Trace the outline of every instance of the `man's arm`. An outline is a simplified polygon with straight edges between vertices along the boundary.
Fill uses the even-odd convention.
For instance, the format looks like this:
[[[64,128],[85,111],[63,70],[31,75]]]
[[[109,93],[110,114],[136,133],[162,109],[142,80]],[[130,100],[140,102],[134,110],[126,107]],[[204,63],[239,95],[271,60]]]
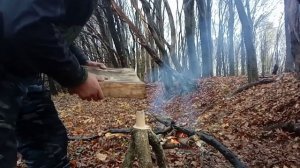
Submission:
[[[93,61],[90,61],[87,56],[83,53],[81,49],[79,48],[73,43],[70,47],[71,52],[74,54],[81,65],[85,65],[87,66],[94,67],[102,69],[106,69],[107,67],[106,68],[105,64]]]
[[[47,22],[38,22],[31,26],[20,31],[15,37],[16,42],[19,48],[25,52],[23,59],[28,60],[31,64],[37,71],[45,73],[52,77],[65,87],[71,88],[71,92],[78,94],[81,98],[91,100],[91,99],[98,100],[103,98],[103,94],[101,90],[100,86],[95,76],[91,74],[87,73],[85,69],[81,67],[75,56],[71,52],[69,47],[64,40],[60,32],[51,24]]]
[[[22,30],[16,37],[15,41],[17,41],[19,47],[29,52],[24,55],[24,59],[28,59],[34,67],[39,71],[47,74],[55,79],[64,86],[69,87],[73,87],[77,85],[81,84],[85,81],[87,77],[87,73],[84,68],[82,68],[76,58],[69,49],[68,45],[67,45],[59,31],[51,24],[47,22],[39,22],[31,26]]]
[[[88,58],[73,42],[70,47],[70,51],[74,54],[81,66],[82,65],[86,65],[88,61]]]

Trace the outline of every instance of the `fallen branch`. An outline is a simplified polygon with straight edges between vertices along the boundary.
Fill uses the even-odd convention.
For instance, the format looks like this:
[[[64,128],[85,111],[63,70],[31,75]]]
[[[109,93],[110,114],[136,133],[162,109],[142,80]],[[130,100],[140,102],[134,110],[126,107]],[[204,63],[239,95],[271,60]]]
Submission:
[[[161,146],[159,138],[156,135],[156,134],[151,131],[153,130],[148,130],[148,132],[149,142],[152,147],[152,149],[154,152],[156,156],[157,164],[159,168],[165,168],[167,167],[166,163],[166,159],[164,154],[162,144]]]
[[[250,83],[244,85],[236,90],[232,93],[227,96],[229,98],[234,96],[239,93],[252,87],[255,86],[263,84],[266,84],[271,83],[275,81],[274,79],[264,79]]]
[[[299,122],[289,121],[291,122],[276,124],[266,128],[266,130],[271,131],[273,131],[277,129],[282,129],[284,131],[295,134],[296,136],[300,136],[300,124]]]
[[[101,137],[104,137],[102,136],[106,134],[105,133],[118,134],[130,134],[132,130],[132,129],[127,128],[123,128],[121,129],[111,129],[107,130],[103,135],[99,135],[83,136],[69,136],[68,139],[70,141],[91,141],[97,139]],[[170,132],[171,132],[172,128],[170,127],[165,128],[167,129],[159,129],[157,128],[152,131],[156,134],[160,134],[165,135]]]
[[[224,145],[215,138],[212,136],[202,131],[196,131],[180,127],[179,127],[175,125],[174,126],[175,129],[184,133],[188,135],[189,136],[197,135],[200,139],[213,147],[219,151],[234,167],[239,168],[245,168],[246,166],[245,164],[241,162],[237,156]]]
[[[68,139],[70,141],[91,141],[97,139],[101,137],[100,135],[94,135],[90,136],[69,136]]]

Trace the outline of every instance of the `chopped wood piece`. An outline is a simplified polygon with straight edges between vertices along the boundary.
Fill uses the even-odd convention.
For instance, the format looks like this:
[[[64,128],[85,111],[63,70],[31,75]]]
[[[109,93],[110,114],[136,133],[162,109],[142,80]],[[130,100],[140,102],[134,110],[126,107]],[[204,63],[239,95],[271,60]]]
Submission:
[[[126,98],[145,98],[146,94],[145,83],[140,80],[133,69],[127,68],[109,68],[104,70],[95,68],[85,67],[89,70],[88,71],[96,75],[101,79],[104,79],[104,81],[100,82],[101,87],[105,97]]]

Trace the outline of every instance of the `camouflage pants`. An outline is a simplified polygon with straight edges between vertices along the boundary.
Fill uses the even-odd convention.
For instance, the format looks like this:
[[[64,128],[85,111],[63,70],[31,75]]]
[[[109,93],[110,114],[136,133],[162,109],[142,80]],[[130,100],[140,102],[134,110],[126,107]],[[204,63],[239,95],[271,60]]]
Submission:
[[[23,95],[25,95],[25,87],[20,83],[2,76],[2,79],[0,79],[0,168],[11,168],[15,167],[16,163],[17,155],[17,148],[15,131],[16,129],[16,123],[20,109]]]
[[[66,130],[63,124],[59,118],[53,102],[52,102],[50,94],[48,91],[43,90],[36,92],[29,92],[24,100],[19,117],[17,123],[16,132],[18,144],[18,150],[21,154],[26,163],[29,168],[65,168],[69,167],[69,161],[67,157],[67,145],[68,141],[67,134]]]
[[[67,157],[67,135],[66,130],[59,118],[56,110],[48,92],[44,91],[28,93],[24,99],[26,88],[21,84],[9,81],[1,80],[0,83],[0,168],[14,168],[16,164],[17,149],[21,153],[24,160],[29,168],[69,168],[69,161]]]

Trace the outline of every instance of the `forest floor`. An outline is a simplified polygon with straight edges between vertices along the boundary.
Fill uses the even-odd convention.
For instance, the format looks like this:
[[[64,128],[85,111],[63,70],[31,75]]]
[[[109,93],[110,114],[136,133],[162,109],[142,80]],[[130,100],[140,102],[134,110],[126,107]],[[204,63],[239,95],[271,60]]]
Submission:
[[[300,82],[295,79],[292,74],[282,74],[284,75],[273,76],[274,82],[253,87],[231,97],[227,96],[242,85],[247,83],[246,77],[214,77],[198,81],[199,89],[188,95],[177,97],[165,102],[159,96],[160,90],[156,84],[147,84],[147,99],[133,99],[107,98],[99,102],[82,101],[75,96],[71,96],[67,94],[61,94],[53,98],[62,119],[68,130],[69,136],[85,136],[102,135],[98,138],[90,141],[69,141],[69,156],[71,160],[72,167],[85,167],[89,168],[104,167],[111,168],[120,166],[124,158],[130,139],[130,135],[104,133],[107,129],[116,128],[131,128],[135,122],[135,111],[143,110],[165,116],[169,116],[182,125],[204,131],[213,135],[235,153],[249,167],[256,167],[293,168],[300,167],[300,137],[282,130],[278,125],[293,121],[300,122]],[[200,152],[199,147],[193,146],[165,150],[169,167],[232,167],[218,151],[208,145],[204,146],[206,152]],[[147,123],[153,126],[158,125],[153,119],[147,118]]]

